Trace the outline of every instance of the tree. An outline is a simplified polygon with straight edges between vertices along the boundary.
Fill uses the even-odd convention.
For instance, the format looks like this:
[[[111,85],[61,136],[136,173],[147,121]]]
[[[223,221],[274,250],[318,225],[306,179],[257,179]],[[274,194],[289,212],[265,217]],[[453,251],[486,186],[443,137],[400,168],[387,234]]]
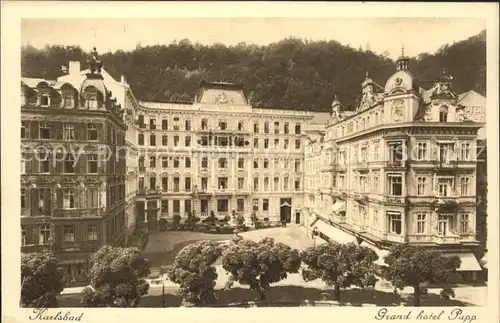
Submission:
[[[176,256],[173,264],[166,269],[167,276],[171,281],[180,285],[178,293],[182,298],[184,302],[190,303],[198,306],[212,304],[216,302],[215,283],[218,276],[213,265],[216,260],[220,257],[222,249],[219,243],[212,241],[198,241],[183,248]]]
[[[63,274],[57,269],[58,261],[51,253],[22,253],[21,258],[21,307],[57,307],[57,297],[63,289],[64,285]]]
[[[90,282],[90,287],[86,287],[82,293],[82,303],[87,307],[136,307],[139,303],[143,295],[146,295],[149,289],[149,284],[143,279],[150,274],[150,269],[148,261],[141,256],[138,248],[124,248],[104,246],[91,256],[90,263],[91,267],[88,274]]]
[[[273,238],[265,238],[258,242],[249,240],[242,240],[237,243],[232,243],[223,253],[222,260],[223,268],[231,274],[225,288],[230,288],[236,282],[245,285],[249,285],[250,290],[258,292],[261,300],[265,300],[266,296],[271,284],[278,282],[286,278],[289,273],[294,273],[298,272],[301,263],[298,251],[282,243],[275,243]]]
[[[387,279],[395,286],[395,293],[398,289],[402,290],[407,286],[413,287],[414,291],[414,306],[420,306],[421,296],[427,294],[427,289],[421,286],[424,283],[445,284],[453,282],[458,278],[458,274],[457,269],[460,267],[461,261],[457,256],[444,256],[441,252],[433,250],[425,249],[405,244],[396,246],[391,250],[390,254],[385,257],[385,263],[389,266],[386,272]],[[455,295],[451,288],[444,288],[441,294],[445,299]]]
[[[359,246],[354,243],[340,244],[336,242],[311,247],[301,252],[301,257],[302,261],[306,266],[302,272],[303,277],[305,281],[320,279],[328,286],[334,286],[334,291],[335,299],[340,302],[340,289],[349,287],[353,285],[363,288],[365,287],[374,286],[376,282],[374,261],[378,260],[378,256],[372,249],[363,246]]]

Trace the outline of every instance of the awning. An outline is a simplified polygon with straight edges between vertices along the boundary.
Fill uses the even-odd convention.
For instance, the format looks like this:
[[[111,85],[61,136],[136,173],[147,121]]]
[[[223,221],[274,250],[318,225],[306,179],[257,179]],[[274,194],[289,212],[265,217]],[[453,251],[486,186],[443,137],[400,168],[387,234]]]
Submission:
[[[387,265],[384,260],[384,259],[390,252],[391,251],[387,250],[380,249],[373,245],[364,241],[359,245],[362,246],[367,247],[373,250],[378,256],[379,257],[374,263],[379,266],[387,266]]]
[[[318,230],[318,231],[322,233],[330,239],[337,242],[342,243],[356,242],[356,238],[354,236],[347,233],[321,220],[319,220],[314,224],[313,229],[315,226]]]
[[[337,200],[332,206],[331,208],[333,212],[337,213],[340,212],[345,212],[346,210],[345,205],[346,205],[345,201],[341,200]]]
[[[461,264],[457,271],[480,271],[482,270],[475,256],[471,253],[447,253],[446,256],[457,256],[461,259]]]

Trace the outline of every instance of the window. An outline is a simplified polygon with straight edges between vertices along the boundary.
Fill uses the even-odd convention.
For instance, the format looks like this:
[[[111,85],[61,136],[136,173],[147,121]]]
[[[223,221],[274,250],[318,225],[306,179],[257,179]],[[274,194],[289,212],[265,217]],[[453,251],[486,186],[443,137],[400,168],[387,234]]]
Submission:
[[[190,168],[191,166],[191,161],[190,157],[186,157],[185,160],[185,168]]]
[[[227,122],[224,120],[220,120],[218,124],[220,130],[226,130],[227,128]]]
[[[380,160],[379,149],[379,143],[375,143],[377,144],[374,144],[373,149],[373,161],[378,161]]]
[[[138,163],[140,168],[145,167],[144,164],[144,156],[140,156],[139,158],[139,162]]]
[[[228,187],[228,178],[226,177],[219,177],[218,180],[218,188],[221,189],[227,189]]]
[[[192,212],[191,205],[191,200],[184,200],[184,210],[186,214],[190,214]]]
[[[426,182],[427,178],[423,177],[418,177],[417,180],[417,195],[420,196],[424,196],[426,193]]]
[[[144,127],[145,129],[144,117],[143,115],[139,115],[138,118],[138,122],[139,128],[143,129]]]
[[[275,134],[279,134],[279,122],[275,121],[277,122],[274,122],[274,132]]]
[[[274,167],[273,165],[274,169],[278,169],[279,167],[279,160],[278,159],[274,159]]]
[[[204,177],[202,178],[201,179],[201,188],[202,190],[206,190],[208,187],[208,178]]]
[[[224,169],[228,168],[228,162],[227,158],[219,158],[218,163],[218,167]]]
[[[95,96],[88,96],[85,101],[87,109],[94,110],[98,109],[98,104],[97,97]]]
[[[295,134],[300,134],[301,132],[301,126],[300,124],[296,124],[295,127]]]
[[[244,125],[243,121],[239,121],[238,124],[238,128],[237,126],[238,131],[243,131],[244,129]]]
[[[467,214],[461,214],[460,217],[460,232],[463,233],[469,233],[469,215]]]
[[[294,168],[295,172],[297,173],[301,171],[301,164],[300,159],[295,159]]]
[[[166,214],[168,214],[168,200],[161,200],[161,213]]]
[[[88,168],[88,172],[91,173],[97,173],[98,171],[98,156],[95,154],[89,154],[87,157]]]
[[[21,245],[27,245],[27,226],[25,225],[21,225],[21,234],[22,232],[21,237],[22,235],[21,241]]]
[[[395,162],[399,162],[403,160],[403,147],[401,142],[393,142],[395,143],[390,143],[388,144],[389,152],[389,161],[395,163]]]
[[[269,177],[264,177],[264,191],[268,191],[269,189]]]
[[[191,131],[191,121],[189,120],[185,120],[185,130],[187,131]]]
[[[254,138],[254,148],[258,148],[259,146],[259,139],[258,138]]]
[[[155,134],[151,134],[150,137],[150,146],[156,146],[156,136]]]
[[[178,157],[174,157],[174,163],[173,167],[175,168],[179,168],[180,161]]]
[[[40,97],[40,105],[45,107],[49,105],[49,95],[45,94],[42,94]]]
[[[461,160],[470,160],[470,143],[462,143],[461,146]]]
[[[168,157],[164,156],[162,156],[162,168],[168,168]]]
[[[389,216],[390,229],[391,233],[397,234],[401,234],[402,230],[401,215],[400,213],[390,213]]]
[[[38,154],[39,170],[40,173],[48,173],[50,172],[49,165],[50,164],[49,159],[49,154],[46,152],[43,151]]]
[[[74,225],[63,225],[63,238],[64,242],[74,242],[75,240],[75,230]]]
[[[138,180],[138,184],[139,190],[144,190],[144,177],[139,177]]]
[[[208,213],[208,204],[209,206],[208,200],[201,200],[200,203],[200,208],[202,213]]]
[[[438,235],[441,236],[446,236],[448,232],[448,227],[449,221],[448,216],[444,215],[439,215],[438,218]]]
[[[39,128],[39,138],[42,139],[51,139],[51,129],[49,124],[47,123],[40,123]]]
[[[263,166],[265,169],[269,168],[269,161],[266,157],[264,160]]]
[[[360,162],[365,163],[363,162],[367,162],[367,158],[368,156],[367,151],[367,147],[361,147],[360,151],[360,155],[361,159]]]
[[[253,164],[254,168],[258,168],[259,166],[259,160],[258,159],[254,159]]]
[[[180,212],[180,201],[178,200],[173,200],[173,213],[175,214],[179,214]]]
[[[229,204],[227,199],[221,199],[217,200],[217,211],[220,212],[228,212],[228,204]]]
[[[244,158],[238,158],[238,167],[239,169],[243,169],[244,167]]]
[[[178,147],[179,143],[179,137],[180,136],[176,135],[174,137],[174,147]]]
[[[96,241],[98,238],[98,232],[97,225],[88,225],[87,228],[87,240],[90,241]]]
[[[274,189],[275,191],[279,191],[279,179],[278,177],[274,177]]]
[[[166,135],[162,135],[162,146],[168,146],[168,136]]]
[[[151,130],[155,130],[156,128],[156,119],[150,119],[150,128]]]
[[[254,123],[254,133],[258,133],[259,131],[259,125],[256,121],[256,123]]]
[[[427,143],[423,142],[419,142],[418,144],[417,142],[417,160],[424,160],[426,159],[427,151]]]
[[[237,211],[239,212],[243,212],[244,210],[244,199],[238,199],[237,202]]]
[[[269,199],[263,199],[262,202],[262,210],[266,212],[269,211]]]
[[[71,209],[75,208],[75,195],[73,189],[65,189],[63,195],[63,208],[66,209]]]
[[[417,232],[418,234],[422,234],[426,232],[426,214],[424,213],[417,213]]]
[[[24,121],[22,121],[21,126],[21,139],[26,139],[27,137],[26,133],[27,131],[27,123]]]
[[[449,143],[439,143],[439,161],[442,163],[446,163],[450,161],[452,157],[454,145]]]
[[[156,166],[156,156],[150,156],[150,167],[155,168]]]
[[[275,139],[274,140],[274,146],[276,149],[279,148],[279,139],[277,138]]]
[[[74,125],[69,123],[65,123],[64,125],[63,138],[65,140],[74,140],[75,138],[75,132]]]
[[[67,94],[63,97],[63,101],[64,107],[69,108],[75,107],[74,106],[74,102],[73,95],[69,94]]]
[[[289,124],[290,123],[286,122],[284,124],[284,134],[289,134]]]
[[[99,192],[98,188],[88,187],[86,192],[87,194],[86,199],[87,197],[87,208],[94,209],[94,208],[98,208],[98,204]]]
[[[258,211],[259,207],[259,200],[257,199],[253,199],[252,201],[253,209],[254,211]]]
[[[179,121],[179,117],[174,117],[173,121],[174,121],[173,129],[177,131],[180,130]]]
[[[186,177],[185,180],[185,191],[191,191],[191,179],[190,177]]]
[[[49,224],[42,224],[41,226],[40,224],[39,240],[39,244],[41,245],[45,245],[49,244],[50,237],[51,233],[50,226]]]
[[[203,168],[208,168],[208,157],[202,157],[201,166]]]
[[[283,166],[286,170],[287,169],[289,168],[289,159],[284,159]]]
[[[300,179],[295,179],[295,189],[296,191],[300,190]]]
[[[163,178],[162,176],[162,190],[164,191],[168,191],[168,177],[164,176]]]
[[[264,133],[269,133],[269,122],[265,122],[264,125]]]
[[[266,138],[264,140],[264,147],[266,150],[269,146],[269,140],[270,139]]]
[[[144,134],[138,134],[138,145],[144,145]]]
[[[186,136],[185,139],[185,147],[190,147],[191,145],[191,138],[190,136]]]
[[[155,190],[156,188],[156,178],[154,174],[152,174],[150,178],[150,182],[149,189],[151,190]]]
[[[284,149],[288,149],[289,147],[289,139],[284,139]]]
[[[402,194],[402,176],[398,174],[388,174],[389,190],[389,195],[396,196],[401,196]]]
[[[447,122],[448,112],[448,108],[446,106],[442,106],[440,109],[439,114],[439,122]]]
[[[174,192],[179,192],[180,188],[180,179],[179,177],[175,177],[173,178],[174,184]]]
[[[284,179],[284,183],[283,187],[284,185],[284,189],[286,192],[289,188],[289,179],[290,178],[286,177]]]
[[[244,189],[244,178],[238,178],[238,189]]]
[[[296,139],[295,142],[295,149],[300,149],[300,139]]]
[[[162,130],[168,130],[168,121],[167,119],[163,119],[162,122]]]
[[[438,178],[438,196],[443,197],[445,197],[450,196],[451,192],[452,183],[452,179],[450,178]]]
[[[75,161],[73,155],[69,154],[65,156],[64,163],[64,173],[74,173],[74,167]]]
[[[258,177],[254,177],[253,186],[254,190],[258,190],[259,188],[259,179]]]
[[[376,195],[379,191],[379,178],[378,176],[374,176],[373,179],[373,191]]]
[[[470,182],[468,177],[462,177],[460,180],[461,196],[468,196],[469,194],[469,189],[470,185],[469,182]]]
[[[208,119],[205,118],[201,120],[201,129],[204,130],[208,130]]]

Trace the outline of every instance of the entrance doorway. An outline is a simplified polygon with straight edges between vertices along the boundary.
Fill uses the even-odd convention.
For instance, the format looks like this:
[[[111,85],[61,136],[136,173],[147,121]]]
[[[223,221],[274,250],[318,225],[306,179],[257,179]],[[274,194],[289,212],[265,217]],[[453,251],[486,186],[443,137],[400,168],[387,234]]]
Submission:
[[[280,220],[281,222],[290,223],[291,221],[291,198],[283,198],[281,199],[280,200]]]
[[[301,216],[300,212],[296,212],[295,215],[295,224],[299,224],[301,223],[300,220],[301,222],[300,216]]]
[[[156,231],[157,229],[157,212],[158,214],[157,204],[156,200],[152,201],[147,201],[147,210],[148,230],[151,231]]]

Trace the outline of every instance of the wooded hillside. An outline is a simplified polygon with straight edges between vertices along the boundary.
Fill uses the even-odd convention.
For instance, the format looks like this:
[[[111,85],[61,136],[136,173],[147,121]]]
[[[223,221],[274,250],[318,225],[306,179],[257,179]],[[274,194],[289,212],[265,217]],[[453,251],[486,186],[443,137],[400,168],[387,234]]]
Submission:
[[[304,41],[299,39],[289,38],[266,46],[259,46],[242,43],[230,47],[220,44],[205,46],[185,40],[168,45],[142,47],[138,45],[134,51],[117,51],[113,53],[101,53],[104,68],[119,81],[121,73],[125,75],[138,99],[156,101],[191,101],[202,80],[240,83],[244,86],[247,96],[253,105],[263,107],[323,111],[328,111],[335,92],[345,106],[354,107],[359,96],[361,83],[367,70],[373,80],[383,86],[386,80],[395,70],[395,63],[381,54],[376,54],[368,49],[355,49],[333,41]],[[459,93],[473,89],[485,95],[486,83],[486,31],[479,34],[463,41],[443,46],[434,54],[424,53],[410,60],[410,70],[420,80],[423,87],[429,87],[444,67],[454,76],[454,90]],[[24,77],[35,77],[53,79],[61,75],[61,66],[71,60],[80,60],[85,67],[87,55],[79,47],[48,46],[42,49],[27,46],[22,48],[22,73]]]

